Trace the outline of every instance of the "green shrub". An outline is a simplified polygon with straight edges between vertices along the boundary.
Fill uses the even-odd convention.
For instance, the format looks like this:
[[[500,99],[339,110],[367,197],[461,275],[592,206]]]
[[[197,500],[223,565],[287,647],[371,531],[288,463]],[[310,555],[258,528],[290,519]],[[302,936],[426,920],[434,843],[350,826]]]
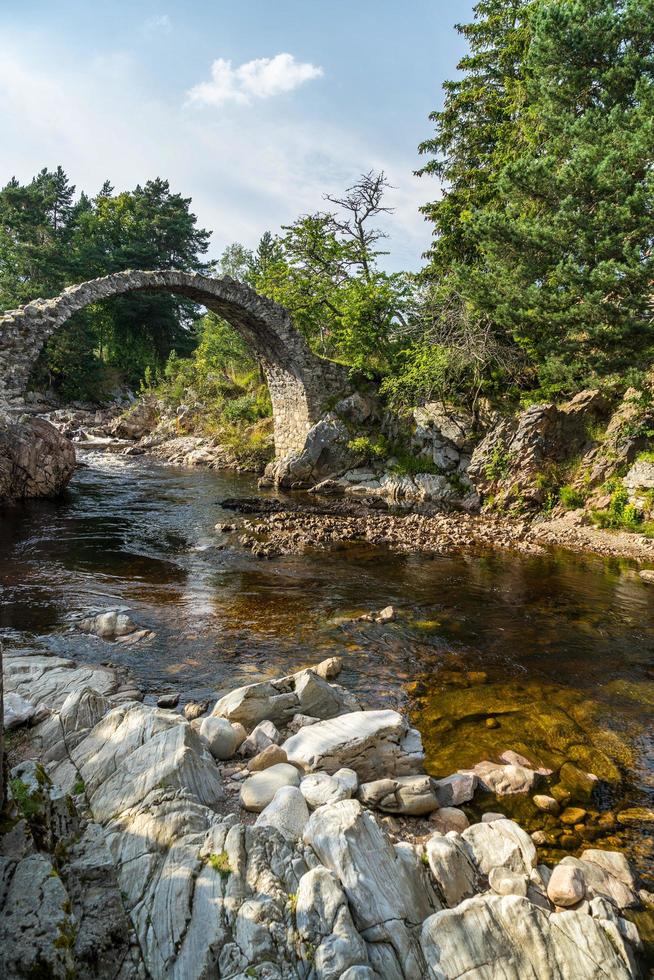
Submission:
[[[603,528],[642,533],[648,536],[654,536],[654,521],[645,521],[642,512],[634,505],[629,502],[629,495],[627,490],[624,486],[620,486],[613,490],[608,508],[604,511],[593,511],[591,517],[595,524]]]
[[[486,479],[496,482],[505,479],[509,474],[511,462],[511,456],[505,446],[498,442],[493,448],[489,462],[485,468]]]
[[[209,854],[207,864],[224,879],[228,878],[233,873],[230,865],[229,858],[226,852],[222,851],[222,852]]]
[[[558,494],[560,503],[567,510],[571,510],[583,507],[585,500],[585,495],[578,489],[570,485],[565,485],[559,488]]]
[[[351,452],[360,457],[367,463],[384,460],[388,455],[388,445],[384,439],[380,438],[375,441],[366,436],[360,436],[349,441],[347,447]]]

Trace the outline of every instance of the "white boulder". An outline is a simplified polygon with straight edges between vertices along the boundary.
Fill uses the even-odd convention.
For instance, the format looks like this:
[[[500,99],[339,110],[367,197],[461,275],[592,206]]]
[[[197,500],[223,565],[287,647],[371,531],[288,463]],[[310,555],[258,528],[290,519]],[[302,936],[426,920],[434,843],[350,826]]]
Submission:
[[[287,840],[297,840],[301,838],[306,824],[309,818],[309,811],[303,795],[296,786],[288,785],[278,789],[272,800],[260,813],[255,823],[256,827],[263,826],[275,827]]]
[[[529,835],[511,820],[502,819],[491,822],[472,824],[461,836],[468,846],[475,862],[481,872],[487,876],[494,867],[501,867],[519,873],[529,874],[537,863],[536,849]]]
[[[342,782],[329,774],[322,772],[316,772],[305,776],[300,782],[300,790],[307,804],[312,810],[320,806],[341,801],[348,798],[352,795]]]
[[[424,757],[419,733],[409,727],[407,722],[398,712],[390,710],[352,712],[302,729],[283,743],[289,761],[306,771],[322,770],[332,774],[344,766],[353,769],[361,781],[370,781],[385,776],[411,775],[420,770]]]
[[[199,727],[200,735],[205,741],[213,757],[218,760],[227,760],[235,754],[239,746],[244,740],[246,734],[242,725],[233,725],[226,719],[218,717],[209,716],[203,719]]]
[[[478,895],[461,903],[458,907],[436,913],[424,922],[421,941],[428,968],[425,976],[433,980],[454,980],[464,977],[492,980],[500,977],[504,980],[550,980],[555,977],[579,980],[634,980],[624,940],[607,931],[602,921],[578,911],[567,911],[552,916],[520,896]]]
[[[255,772],[243,782],[240,792],[240,801],[245,810],[256,812],[262,812],[274,798],[277,791],[283,787],[299,787],[300,777],[296,767],[284,763],[280,763],[259,772]]]

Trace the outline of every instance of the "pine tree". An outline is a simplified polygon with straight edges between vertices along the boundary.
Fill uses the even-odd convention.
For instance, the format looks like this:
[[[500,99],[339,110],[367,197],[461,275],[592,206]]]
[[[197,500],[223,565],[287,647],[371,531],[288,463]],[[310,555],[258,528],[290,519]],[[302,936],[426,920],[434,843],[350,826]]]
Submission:
[[[522,65],[529,38],[528,16],[533,4],[530,0],[481,0],[474,6],[474,22],[456,26],[457,31],[468,41],[470,50],[458,65],[462,78],[444,83],[444,107],[429,116],[436,126],[435,136],[419,145],[420,152],[434,157],[418,173],[438,177],[443,187],[443,197],[423,207],[422,212],[434,225],[434,241],[428,255],[427,275],[431,278],[447,278],[455,263],[472,264],[477,258],[476,241],[469,228],[469,218],[480,208],[493,202],[493,180],[501,164],[503,155],[514,138],[517,107],[520,103],[523,72]]]
[[[524,64],[525,102],[515,151],[494,181],[494,203],[478,212],[471,224],[481,259],[461,284],[475,305],[526,348],[544,377],[557,377],[573,388],[595,373],[610,374],[632,366],[647,367],[654,358],[654,324],[651,299],[654,265],[654,0],[543,0],[531,19],[532,39]]]

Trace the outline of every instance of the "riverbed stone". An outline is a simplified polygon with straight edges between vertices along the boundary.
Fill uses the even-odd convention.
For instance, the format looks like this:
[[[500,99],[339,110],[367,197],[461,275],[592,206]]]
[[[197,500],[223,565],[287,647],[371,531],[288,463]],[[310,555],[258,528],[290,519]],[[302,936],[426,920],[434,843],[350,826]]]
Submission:
[[[557,800],[554,798],[545,794],[537,794],[532,797],[534,803],[539,810],[554,815],[558,815],[560,812],[560,806]]]
[[[244,809],[254,812],[261,812],[271,803],[279,789],[286,786],[299,787],[300,777],[296,767],[284,763],[280,763],[250,776],[243,782],[240,792],[240,802]]]
[[[319,718],[301,714],[295,714],[286,727],[288,733],[295,733],[305,726],[314,724],[320,720]]]
[[[192,700],[186,703],[183,709],[184,718],[189,721],[193,721],[203,716],[209,710],[209,702],[205,700],[198,701]]]
[[[585,898],[586,886],[584,876],[580,868],[564,864],[560,864],[553,869],[547,887],[547,895],[549,899],[555,906],[564,907],[575,906]]]
[[[246,758],[256,756],[272,745],[278,745],[281,741],[281,736],[277,728],[272,721],[264,720],[256,725],[249,735],[244,739],[239,748],[239,754]]]
[[[290,762],[307,772],[319,769],[332,774],[342,767],[353,768],[360,780],[365,782],[386,776],[413,775],[423,766],[424,754],[419,733],[409,727],[402,715],[392,710],[374,710],[349,713],[302,729],[283,744]]]
[[[341,780],[324,772],[309,773],[301,780],[300,789],[308,805],[312,809],[348,798],[352,795]]]
[[[534,770],[517,764],[505,764],[501,765],[488,761],[483,761],[473,768],[478,778],[480,788],[486,791],[494,793],[499,796],[531,792],[539,778],[539,774]]]
[[[450,776],[436,780],[433,783],[438,802],[441,807],[455,807],[472,800],[478,783],[478,778],[475,772],[458,772]]]
[[[343,665],[343,659],[338,655],[327,658],[311,669],[320,677],[327,681],[334,679],[341,672]]]
[[[431,980],[454,980],[464,976],[488,979],[502,977],[506,979],[568,977],[578,980],[598,980],[598,975],[613,980],[632,980],[633,976],[625,941],[606,930],[603,923],[581,912],[571,911],[550,915],[521,896],[500,896],[491,894],[476,896],[463,902],[459,906],[436,913],[425,921],[422,928],[421,944],[428,966],[427,977]]]
[[[495,867],[503,867],[509,870],[527,875],[537,864],[536,849],[529,835],[511,820],[504,819],[485,823],[472,824],[461,836],[470,849],[473,858],[482,873],[487,874]]]
[[[434,829],[444,834],[453,831],[461,834],[470,824],[468,818],[462,809],[454,807],[441,807],[430,815],[430,822],[434,827]]]
[[[78,622],[79,629],[85,632],[91,633],[103,639],[112,640],[129,635],[137,631],[139,627],[134,622],[127,613],[119,609],[114,609],[101,612],[93,616],[84,618]]]
[[[285,751],[278,744],[271,744],[249,760],[247,764],[247,769],[251,772],[263,771],[273,765],[288,762]]]
[[[217,717],[210,716],[202,719],[199,728],[200,735],[205,740],[212,755],[215,759],[223,761],[232,758],[245,737],[245,732],[242,726],[235,726],[225,719]]]
[[[353,769],[344,767],[337,770],[333,775],[336,780],[340,782],[347,791],[349,796],[355,795],[357,791],[359,782],[357,774]]]
[[[161,708],[170,709],[175,708],[179,702],[180,696],[177,692],[161,694],[157,700],[157,706]]]
[[[309,818],[309,810],[303,795],[297,787],[290,785],[286,785],[277,790],[272,800],[259,814],[255,823],[257,827],[265,826],[273,827],[281,833],[286,839],[295,841],[301,838],[306,824]]]
[[[366,805],[385,812],[414,816],[422,816],[433,812],[439,806],[430,776],[425,775],[416,775],[381,779],[361,784],[359,788],[359,799]]]
[[[212,714],[225,717],[232,721],[238,721],[250,730],[266,719],[278,725],[285,725],[296,715],[301,714],[324,719],[355,710],[359,705],[355,697],[339,685],[331,684],[313,670],[305,669],[294,674],[270,681],[258,682],[240,687],[220,698],[214,707]]]

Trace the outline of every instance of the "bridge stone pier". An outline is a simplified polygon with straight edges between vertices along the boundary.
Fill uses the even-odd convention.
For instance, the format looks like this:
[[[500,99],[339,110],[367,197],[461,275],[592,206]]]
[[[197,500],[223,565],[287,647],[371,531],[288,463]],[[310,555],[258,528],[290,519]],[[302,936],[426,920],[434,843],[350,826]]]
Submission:
[[[239,332],[261,364],[270,392],[273,408],[275,448],[277,458],[302,450],[308,430],[323,416],[328,401],[348,391],[347,373],[344,367],[314,354],[293,324],[289,314],[283,307],[259,295],[249,287],[228,277],[214,279],[197,274],[174,271],[133,271],[129,270],[66,288],[62,294],[51,299],[34,301],[20,308],[0,315],[0,403],[10,404],[20,400],[25,393],[32,368],[45,343],[74,313],[90,304],[131,292],[168,292],[188,297],[224,318]]]

